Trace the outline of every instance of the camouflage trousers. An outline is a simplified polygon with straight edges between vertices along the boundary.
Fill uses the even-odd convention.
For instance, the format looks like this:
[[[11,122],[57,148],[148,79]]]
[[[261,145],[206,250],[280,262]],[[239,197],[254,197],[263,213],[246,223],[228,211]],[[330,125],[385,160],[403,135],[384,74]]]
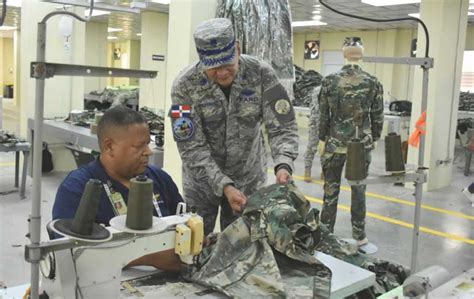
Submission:
[[[308,138],[308,142],[305,154],[304,155],[304,161],[305,169],[311,169],[312,167],[313,162],[315,154],[316,154],[319,141],[319,137],[317,135],[313,134],[312,135],[312,131],[310,128]]]
[[[325,153],[321,158],[321,164],[324,176],[325,176],[324,191],[323,205],[321,213],[321,222],[327,226],[331,233],[333,233],[336,220],[338,199],[343,168],[346,160],[346,154],[332,153]],[[351,212],[352,234],[354,239],[361,240],[366,237],[365,230],[366,206],[365,197],[366,185],[362,186],[351,186]],[[368,170],[371,160],[370,151],[367,151],[366,172]]]

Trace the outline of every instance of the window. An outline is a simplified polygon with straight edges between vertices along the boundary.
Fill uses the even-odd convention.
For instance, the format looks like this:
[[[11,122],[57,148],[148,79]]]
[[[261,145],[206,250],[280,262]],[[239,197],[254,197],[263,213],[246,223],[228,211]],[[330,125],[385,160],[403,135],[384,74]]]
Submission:
[[[464,54],[461,79],[461,85],[460,90],[464,92],[471,91],[469,92],[474,93],[474,51],[465,51]]]

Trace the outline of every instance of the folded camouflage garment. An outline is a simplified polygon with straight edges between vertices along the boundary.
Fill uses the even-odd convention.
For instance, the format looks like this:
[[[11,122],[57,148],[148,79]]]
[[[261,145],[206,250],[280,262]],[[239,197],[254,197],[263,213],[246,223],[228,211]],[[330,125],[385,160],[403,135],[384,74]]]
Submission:
[[[25,140],[19,137],[18,137],[14,134],[6,132],[7,131],[0,130],[0,144],[1,144],[6,147],[12,147],[16,145],[18,143],[25,142]]]
[[[210,246],[206,247],[198,258],[198,261],[185,276],[190,280],[201,285],[207,286],[230,297],[241,298],[267,297],[312,298],[328,298],[330,294],[331,271],[314,257],[315,251],[320,251],[375,273],[376,277],[376,285],[353,297],[373,298],[402,284],[409,272],[405,267],[359,253],[348,244],[330,233],[326,227],[319,222],[319,211],[311,206],[294,184],[284,185],[272,185],[261,189],[250,197],[242,216],[221,233],[213,236]]]

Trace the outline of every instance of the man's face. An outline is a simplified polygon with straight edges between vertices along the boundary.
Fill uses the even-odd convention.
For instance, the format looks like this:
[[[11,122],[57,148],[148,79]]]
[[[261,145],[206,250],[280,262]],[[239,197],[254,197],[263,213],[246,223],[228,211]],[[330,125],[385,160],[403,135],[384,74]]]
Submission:
[[[227,87],[231,86],[238,72],[239,65],[240,47],[237,41],[237,55],[235,55],[234,59],[232,64],[225,65],[218,67],[205,70],[205,72],[208,78],[217,84],[222,87]]]
[[[148,163],[148,159],[152,152],[148,145],[150,141],[150,135],[148,125],[143,123],[144,124],[137,124],[131,125],[127,128],[119,127],[113,129],[117,131],[112,134],[110,146],[111,151],[109,153],[115,171],[124,177],[131,178],[144,172]]]

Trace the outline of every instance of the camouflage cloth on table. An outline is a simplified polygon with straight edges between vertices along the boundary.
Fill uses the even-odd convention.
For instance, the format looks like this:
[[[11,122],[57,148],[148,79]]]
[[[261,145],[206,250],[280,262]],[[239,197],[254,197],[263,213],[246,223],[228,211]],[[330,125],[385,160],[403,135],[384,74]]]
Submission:
[[[318,98],[321,87],[319,86],[313,89],[312,96],[312,102],[310,106],[309,125],[308,138],[308,142],[305,154],[304,155],[304,159],[305,169],[311,169],[313,163],[314,157],[316,153],[319,142],[319,107]]]
[[[25,142],[25,140],[18,137],[11,133],[5,132],[7,131],[0,130],[0,144],[7,147],[11,147],[16,146],[14,145],[21,142]]]
[[[144,115],[146,119],[151,132],[153,134],[163,133],[164,131],[164,119],[163,115],[159,115],[154,112],[151,108],[144,106],[145,107],[141,107],[139,112],[143,115]]]
[[[347,243],[340,240],[328,231],[319,221],[317,209],[311,208],[310,204],[291,182],[287,185],[273,185],[262,188],[251,196],[242,216],[216,237],[214,242],[200,254],[199,261],[189,274],[192,281],[210,287],[231,297],[242,298],[251,298],[264,296],[298,298],[328,298],[330,294],[331,271],[314,257],[314,252],[317,250],[376,273],[376,286],[364,291],[364,298],[372,298],[402,284],[409,271],[402,266],[367,256],[357,252]]]

